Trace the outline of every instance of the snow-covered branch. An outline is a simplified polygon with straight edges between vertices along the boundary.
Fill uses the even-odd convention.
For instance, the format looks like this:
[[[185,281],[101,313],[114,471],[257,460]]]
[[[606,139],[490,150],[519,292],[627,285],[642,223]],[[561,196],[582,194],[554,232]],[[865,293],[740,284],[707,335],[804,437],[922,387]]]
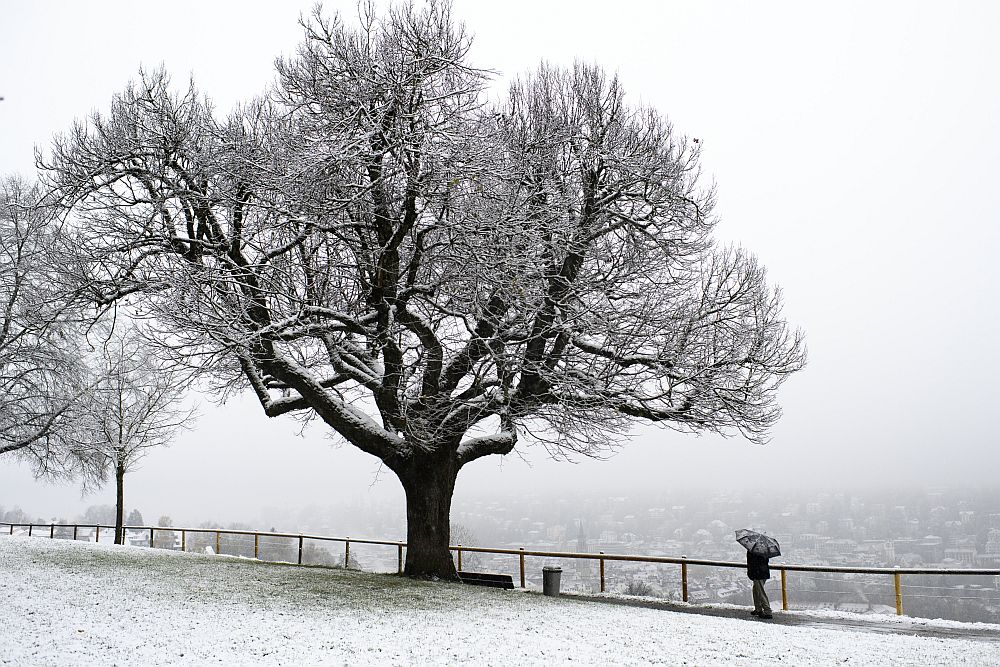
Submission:
[[[457,452],[459,462],[463,465],[482,457],[493,454],[502,455],[510,453],[514,448],[517,441],[516,433],[512,431],[501,431],[501,432],[485,436],[476,437],[462,442],[459,446]]]

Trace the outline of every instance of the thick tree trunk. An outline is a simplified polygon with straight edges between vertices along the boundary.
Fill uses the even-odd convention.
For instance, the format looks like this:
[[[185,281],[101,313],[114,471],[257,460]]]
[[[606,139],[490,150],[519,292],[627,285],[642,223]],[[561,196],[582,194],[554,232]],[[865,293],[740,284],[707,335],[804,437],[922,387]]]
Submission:
[[[115,544],[124,544],[124,513],[123,490],[123,483],[125,471],[123,466],[116,466],[116,515],[115,538]]]
[[[420,458],[408,464],[405,469],[397,472],[405,491],[407,506],[407,547],[404,573],[408,576],[421,577],[432,577],[448,580],[457,580],[458,576],[452,556],[449,550],[450,530],[450,508],[459,466],[453,455],[448,457]]]

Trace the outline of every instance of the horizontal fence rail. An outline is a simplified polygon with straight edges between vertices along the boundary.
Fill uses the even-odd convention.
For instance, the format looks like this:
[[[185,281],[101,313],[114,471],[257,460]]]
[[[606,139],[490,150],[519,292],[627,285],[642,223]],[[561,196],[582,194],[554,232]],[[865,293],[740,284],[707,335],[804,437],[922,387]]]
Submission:
[[[573,552],[466,546],[460,544],[448,547],[457,554],[457,570],[462,571],[463,553],[479,553],[518,556],[519,564],[520,586],[526,588],[526,574],[525,557],[532,557],[593,560],[599,562],[600,592],[606,592],[606,562],[610,561],[681,565],[682,600],[688,602],[688,568],[693,565],[710,567],[747,569],[746,563],[740,562],[678,557]],[[344,543],[344,567],[349,565],[351,544],[391,546],[397,549],[398,573],[403,572],[405,542],[296,533],[253,531],[236,529],[153,526],[122,526],[123,531],[140,531],[149,533],[149,546],[155,548],[155,532],[181,534],[180,550],[187,551],[187,534],[209,534],[215,536],[215,554],[221,553],[221,535],[250,536],[254,537],[254,557],[259,559],[261,537],[297,540],[297,565],[303,565],[303,547],[306,540]],[[780,573],[782,609],[788,610],[787,572],[817,572],[824,573],[889,575],[893,577],[896,614],[903,615],[903,601],[901,577],[905,575],[955,575],[1000,576],[1000,569],[950,568],[908,568],[825,566],[772,563],[769,568]],[[30,537],[36,527],[47,533],[49,538],[55,538],[56,529],[72,529],[72,539],[77,541],[80,529],[94,529],[95,541],[99,541],[101,529],[115,530],[115,526],[106,524],[52,524],[0,522],[0,526],[9,526],[8,534],[13,536],[15,528],[27,528]]]

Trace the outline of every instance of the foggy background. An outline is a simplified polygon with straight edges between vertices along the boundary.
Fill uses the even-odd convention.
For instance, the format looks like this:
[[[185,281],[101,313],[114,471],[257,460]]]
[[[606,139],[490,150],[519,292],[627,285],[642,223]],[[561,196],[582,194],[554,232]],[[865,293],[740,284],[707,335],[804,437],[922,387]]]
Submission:
[[[755,252],[784,293],[786,318],[805,331],[810,364],[781,388],[782,419],[763,448],[739,438],[686,436],[640,425],[608,461],[551,462],[542,449],[521,444],[512,456],[484,458],[462,470],[452,508],[460,512],[473,498],[530,492],[631,494],[694,489],[706,492],[751,487],[779,490],[995,485],[1000,456],[993,420],[1000,367],[997,271],[1000,155],[1000,94],[995,79],[1000,8],[991,3],[818,3],[526,2],[482,3],[456,0],[455,12],[476,36],[472,61],[500,72],[494,94],[503,95],[504,82],[545,60],[562,66],[579,57],[619,72],[629,100],[656,106],[684,133],[702,140],[704,175],[719,186],[718,237]],[[223,115],[272,81],[274,56],[291,52],[300,40],[297,17],[311,2],[27,3],[1,1],[0,60],[0,172],[33,173],[33,145],[46,149],[52,135],[93,109],[104,109],[140,68],[164,64],[180,88],[191,74]],[[365,502],[396,504],[403,515],[402,492],[394,476],[374,459],[312,427],[300,436],[294,419],[267,419],[251,395],[218,406],[203,396],[197,429],[181,435],[172,447],[154,451],[126,481],[126,507],[140,509],[148,521],[167,513],[179,524],[212,518],[253,521],[269,509]],[[0,457],[0,506],[18,505],[34,516],[72,516],[90,504],[113,503],[113,485],[81,500],[79,487],[35,481],[28,467]],[[355,21],[354,2],[327,2],[325,7]]]

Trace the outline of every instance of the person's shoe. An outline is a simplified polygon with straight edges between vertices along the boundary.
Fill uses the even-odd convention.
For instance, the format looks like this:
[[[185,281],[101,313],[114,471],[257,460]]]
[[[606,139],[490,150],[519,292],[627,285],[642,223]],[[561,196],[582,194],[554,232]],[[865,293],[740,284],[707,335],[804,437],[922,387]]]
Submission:
[[[757,616],[762,619],[773,619],[773,615],[771,614],[766,614],[761,613],[757,614]]]
[[[760,612],[756,611],[758,610],[754,610],[750,612],[752,616],[760,616]]]

